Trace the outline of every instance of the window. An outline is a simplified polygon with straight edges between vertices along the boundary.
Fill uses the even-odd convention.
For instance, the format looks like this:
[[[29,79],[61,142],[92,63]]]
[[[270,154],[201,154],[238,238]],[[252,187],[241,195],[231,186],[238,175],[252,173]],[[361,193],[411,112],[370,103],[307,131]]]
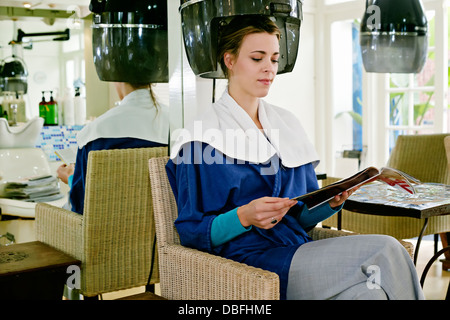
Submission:
[[[368,73],[361,69],[355,49],[359,44],[359,36],[354,35],[360,28],[355,26],[361,18],[365,9],[365,1],[322,0],[317,6],[321,23],[315,36],[324,41],[316,47],[317,54],[323,52],[323,72],[318,71],[318,94],[324,96],[323,104],[318,106],[325,118],[317,118],[317,125],[323,126],[323,138],[318,139],[317,143],[327,174],[336,174],[337,153],[345,149],[362,150],[367,152],[360,167],[372,165],[380,167],[385,165],[398,136],[402,134],[415,134],[446,133],[450,127],[450,114],[449,110],[450,98],[446,96],[449,89],[449,62],[450,58],[448,20],[450,13],[449,5],[446,0],[422,0],[426,12],[429,25],[429,46],[427,62],[420,74],[390,74]]]
[[[74,28],[70,30],[70,40],[62,42],[61,53],[62,72],[61,83],[61,88],[66,89],[70,89],[73,96],[75,92],[74,87],[77,86],[81,87],[82,91],[82,95],[84,95],[85,71],[84,48],[83,25],[78,28]]]
[[[429,38],[428,57],[425,65],[420,74],[392,74],[388,75],[389,86],[386,93],[389,97],[389,122],[387,126],[389,141],[389,152],[394,146],[398,135],[411,134],[423,134],[432,133],[438,131],[436,126],[439,119],[436,119],[436,106],[435,93],[436,89],[435,84],[436,73],[435,20],[434,11],[428,11],[427,15],[429,27]]]
[[[346,20],[342,21],[333,22],[331,26],[332,56],[332,73],[333,97],[332,102],[334,119],[333,120],[333,144],[336,157],[335,174],[341,176],[346,176],[359,169],[358,157],[363,150],[362,133],[362,61],[359,43],[359,21]],[[340,160],[344,157],[355,160]]]

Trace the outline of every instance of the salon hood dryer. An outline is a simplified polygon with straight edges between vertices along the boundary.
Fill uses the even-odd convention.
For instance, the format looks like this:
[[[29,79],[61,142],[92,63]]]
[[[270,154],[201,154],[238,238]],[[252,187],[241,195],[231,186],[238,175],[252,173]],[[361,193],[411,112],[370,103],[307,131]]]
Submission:
[[[0,66],[0,91],[9,91],[16,92],[23,91],[25,95],[27,93],[28,85],[27,81],[28,73],[25,63],[22,59],[14,55],[10,57],[7,57]]]
[[[367,72],[385,73],[419,73],[422,69],[427,59],[428,41],[428,25],[426,16],[422,5],[421,0],[366,0],[366,9],[361,22],[360,42],[363,62],[365,68]]]
[[[92,29],[93,58],[99,78],[103,81],[138,83],[149,83],[168,82],[168,43],[167,0],[91,0],[90,9],[94,14]]]
[[[205,78],[212,78],[219,79],[225,77],[217,59],[217,46],[220,29],[236,16],[247,15],[264,15],[272,17],[281,31],[279,65],[278,74],[286,73],[292,71],[296,62],[299,43],[301,22],[303,18],[302,13],[302,0],[279,0],[275,1],[265,0],[191,0],[181,0],[180,12],[182,20],[182,26],[184,45],[189,63],[195,75]]]

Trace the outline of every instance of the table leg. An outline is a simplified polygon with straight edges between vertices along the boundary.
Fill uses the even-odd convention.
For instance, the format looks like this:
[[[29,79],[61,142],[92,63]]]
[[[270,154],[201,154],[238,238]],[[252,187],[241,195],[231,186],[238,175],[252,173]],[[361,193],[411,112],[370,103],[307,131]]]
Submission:
[[[450,268],[450,252],[446,252],[444,256],[444,259],[440,260],[442,263],[442,267],[444,271],[449,270]],[[448,233],[442,233],[440,234],[442,245],[442,247],[445,247],[450,246],[450,232],[446,232]]]
[[[414,265],[416,265],[419,251],[420,245],[424,234],[428,224],[428,218],[425,218],[424,224],[420,233],[418,239],[415,250],[414,257]]]
[[[427,264],[422,274],[420,281],[421,286],[423,289],[424,282],[426,278],[428,272],[432,264],[437,260],[439,256],[447,252],[450,252],[450,246],[448,246],[442,249],[431,258]],[[450,283],[449,286],[445,299],[448,300],[450,299]]]
[[[337,214],[337,229],[340,230],[342,229],[342,210],[340,210]]]
[[[434,234],[434,253],[435,255],[438,251],[438,250],[439,234]]]

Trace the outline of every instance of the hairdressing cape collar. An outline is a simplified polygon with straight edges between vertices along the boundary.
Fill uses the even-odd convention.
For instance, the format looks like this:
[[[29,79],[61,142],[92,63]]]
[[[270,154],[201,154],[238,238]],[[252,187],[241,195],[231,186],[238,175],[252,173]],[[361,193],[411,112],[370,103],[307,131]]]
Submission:
[[[257,163],[266,163],[276,154],[281,159],[283,166],[292,168],[311,163],[317,167],[319,158],[314,147],[309,140],[302,126],[296,117],[288,111],[270,104],[260,99],[258,112],[260,121],[264,129],[264,133],[258,128],[250,117],[229,94],[227,89],[222,96],[201,118],[185,128],[177,130],[174,134],[176,139],[171,151],[171,159],[175,160],[182,146],[196,140],[210,145],[230,158]]]
[[[155,142],[163,144],[168,144],[169,128],[169,119],[168,108],[160,103],[158,109],[154,106],[148,89],[139,89],[130,93],[122,99],[119,105],[109,110],[87,125],[77,135],[77,142],[80,149],[90,142],[100,138],[136,138]]]

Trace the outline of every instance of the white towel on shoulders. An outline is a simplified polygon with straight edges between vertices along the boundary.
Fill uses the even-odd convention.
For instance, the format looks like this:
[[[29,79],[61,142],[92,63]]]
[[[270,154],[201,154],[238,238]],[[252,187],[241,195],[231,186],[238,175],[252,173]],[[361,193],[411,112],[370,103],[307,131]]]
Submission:
[[[285,167],[297,167],[312,162],[316,167],[319,162],[319,158],[314,147],[308,138],[302,126],[296,117],[289,111],[272,105],[260,99],[258,112],[260,122],[263,128],[264,133],[258,128],[250,117],[229,94],[227,89],[220,99],[200,118],[185,128],[177,130],[174,135],[176,139],[171,151],[171,159],[175,159],[183,145],[195,141],[207,143],[230,158],[257,163],[267,163],[276,153]]]
[[[109,110],[87,125],[77,134],[77,142],[80,149],[90,142],[100,138],[134,138],[151,141],[163,144],[168,144],[169,128],[169,114],[167,106],[159,104],[157,109],[151,99],[150,93],[148,89],[139,89],[132,92],[122,99],[119,105]]]

